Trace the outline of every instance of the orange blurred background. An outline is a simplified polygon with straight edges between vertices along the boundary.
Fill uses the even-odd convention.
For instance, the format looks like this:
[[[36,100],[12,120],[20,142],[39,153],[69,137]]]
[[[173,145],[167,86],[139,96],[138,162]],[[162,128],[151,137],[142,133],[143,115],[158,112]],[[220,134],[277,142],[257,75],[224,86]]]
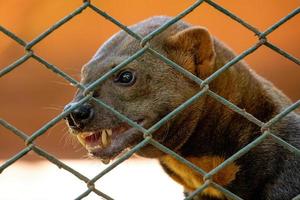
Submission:
[[[52,72],[44,66],[33,59],[31,59],[0,79],[0,118],[4,119],[21,130],[30,135],[61,112],[63,106],[72,99],[75,89],[66,81]],[[120,31],[118,27],[97,14],[88,8],[48,36],[33,48],[34,52],[78,80],[81,66],[89,60],[100,45],[114,33]],[[8,1],[0,0],[0,24],[28,42],[36,37],[59,20],[80,6],[83,1],[75,0],[53,0],[49,1],[31,0],[12,0]],[[204,3],[183,19],[193,24],[207,27],[211,33],[226,43],[239,54],[257,42],[257,38],[253,33],[207,4]],[[282,90],[294,101],[300,98],[299,84],[300,80],[300,70],[299,66],[266,47],[263,46],[245,59],[252,67],[257,72],[271,81]],[[169,0],[145,0],[141,1],[135,0],[111,0],[109,1],[93,1],[92,3],[126,25],[130,25],[149,17],[157,15],[175,16],[194,2],[190,0],[179,1]],[[265,30],[299,6],[299,0],[264,0],[240,1],[218,0],[217,3],[234,13],[261,31]],[[72,158],[79,159],[83,157],[85,152],[68,136],[66,127],[62,121],[37,139],[36,143],[59,158]],[[298,15],[280,27],[268,36],[268,40],[296,57],[300,58],[300,16]],[[21,46],[0,32],[0,69],[4,68],[22,56],[26,53]],[[20,150],[24,148],[24,142],[9,131],[0,126],[0,158],[5,160],[14,155]],[[35,154],[26,155],[23,159],[37,159]]]

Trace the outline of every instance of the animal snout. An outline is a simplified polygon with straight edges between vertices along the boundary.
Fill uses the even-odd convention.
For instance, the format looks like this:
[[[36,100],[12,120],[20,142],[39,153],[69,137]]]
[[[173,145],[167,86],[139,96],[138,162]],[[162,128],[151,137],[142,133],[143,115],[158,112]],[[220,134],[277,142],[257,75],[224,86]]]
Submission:
[[[93,115],[93,110],[91,105],[89,104],[83,104],[81,105],[70,113],[70,114],[65,117],[65,119],[68,123],[71,128],[76,129],[83,129],[88,122],[92,119]],[[65,106],[64,111],[71,107],[74,103],[70,103]]]

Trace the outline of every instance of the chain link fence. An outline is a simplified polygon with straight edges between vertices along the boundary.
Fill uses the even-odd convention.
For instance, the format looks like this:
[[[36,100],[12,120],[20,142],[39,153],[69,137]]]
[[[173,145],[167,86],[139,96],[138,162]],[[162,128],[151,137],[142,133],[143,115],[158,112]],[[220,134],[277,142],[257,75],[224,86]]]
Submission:
[[[300,65],[300,60],[276,46],[267,40],[267,36],[283,24],[300,13],[300,7],[297,8],[266,30],[262,32],[234,14],[211,0],[198,0],[188,8],[154,31],[146,36],[142,37],[128,28],[119,21],[92,4],[90,1],[83,1],[81,6],[46,30],[30,42],[26,42],[4,27],[0,25],[0,31],[22,46],[23,46],[27,53],[11,64],[0,71],[0,78],[11,72],[23,63],[30,58],[34,59],[57,75],[62,77],[69,82],[75,87],[84,91],[85,97],[65,111],[54,118],[30,136],[8,122],[1,118],[0,124],[25,142],[25,148],[9,159],[4,162],[0,167],[0,173],[31,151],[43,157],[58,167],[67,171],[74,175],[81,181],[85,182],[87,186],[87,190],[75,198],[82,199],[87,196],[92,192],[107,200],[114,199],[95,187],[95,182],[108,173],[127,159],[144,146],[150,144],[185,164],[203,176],[204,180],[204,184],[191,193],[185,200],[190,200],[199,193],[208,187],[213,187],[221,192],[230,199],[241,200],[242,198],[231,192],[213,181],[212,177],[221,170],[245,154],[253,148],[262,142],[265,138],[270,137],[279,144],[298,156],[300,156],[300,150],[286,142],[277,136],[270,132],[269,128],[288,114],[296,109],[300,106],[300,99],[267,122],[263,122],[253,116],[249,113],[220,96],[209,89],[209,83],[233,65],[256,50],[263,45],[273,50],[298,65]],[[44,134],[52,127],[79,106],[88,101],[94,101],[101,106],[109,110],[113,113],[120,119],[124,121],[144,134],[144,140],[116,160],[92,179],[88,178],[64,163],[34,143],[36,139]],[[209,95],[235,112],[241,115],[261,128],[261,135],[250,143],[227,159],[222,163],[211,171],[207,172],[182,157],[153,139],[151,135],[175,115],[190,105],[195,101],[205,95]],[[67,74],[35,53],[32,48],[50,34],[87,9],[92,10],[122,29],[135,39],[139,41],[141,46],[140,50],[111,70],[87,87],[84,86]],[[148,129],[144,128],[120,113],[112,107],[106,104],[102,101],[93,97],[91,93],[95,88],[114,73],[122,68],[145,53],[148,52],[155,56],[194,81],[201,86],[201,90],[196,94],[167,115],[158,122]],[[225,15],[254,33],[257,37],[257,42],[251,47],[237,56],[207,78],[202,80],[192,74],[174,62],[147,45],[151,39],[162,32],[170,26],[190,13],[201,4],[208,4]],[[300,194],[292,199],[295,200],[300,200]]]

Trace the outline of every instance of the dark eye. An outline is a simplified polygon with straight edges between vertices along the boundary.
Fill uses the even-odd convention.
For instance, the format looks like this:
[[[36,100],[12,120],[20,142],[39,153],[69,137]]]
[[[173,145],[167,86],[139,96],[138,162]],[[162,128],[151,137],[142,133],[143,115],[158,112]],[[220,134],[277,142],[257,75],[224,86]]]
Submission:
[[[125,71],[121,72],[115,80],[115,82],[119,83],[123,85],[132,85],[134,83],[135,79],[134,73],[133,73],[129,71]]]
[[[93,91],[93,97],[96,98],[100,96],[99,91]]]

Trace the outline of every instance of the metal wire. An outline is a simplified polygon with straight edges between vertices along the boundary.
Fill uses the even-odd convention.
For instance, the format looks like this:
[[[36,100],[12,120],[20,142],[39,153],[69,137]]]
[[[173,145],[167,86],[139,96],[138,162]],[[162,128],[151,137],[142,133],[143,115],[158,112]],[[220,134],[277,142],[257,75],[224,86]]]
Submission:
[[[113,198],[106,194],[95,188],[95,182],[130,157],[136,152],[146,145],[150,144],[175,158],[203,176],[205,181],[203,185],[201,185],[185,199],[189,200],[208,187],[213,187],[220,191],[231,199],[242,199],[225,188],[212,181],[212,176],[242,156],[269,137],[282,146],[298,156],[300,156],[300,150],[269,131],[269,128],[291,112],[300,107],[300,100],[290,106],[270,120],[266,123],[262,122],[249,113],[209,89],[209,83],[242,59],[259,48],[264,45],[300,66],[299,59],[286,52],[268,41],[266,37],[283,24],[297,15],[300,11],[300,6],[263,32],[254,27],[222,6],[210,0],[197,0],[195,3],[151,33],[143,37],[136,33],[116,19],[94,5],[89,1],[83,1],[82,5],[39,35],[30,42],[26,42],[4,27],[0,25],[0,31],[22,46],[23,46],[26,53],[14,62],[0,71],[0,78],[4,76],[19,67],[31,57],[41,63],[45,67],[63,78],[74,86],[84,91],[84,98],[54,118],[30,136],[15,127],[3,119],[0,119],[0,124],[24,141],[25,148],[2,164],[0,166],[0,173],[31,151],[41,156],[58,167],[67,171],[75,176],[80,180],[86,183],[88,189],[82,193],[75,199],[82,199],[93,192],[105,199],[111,200]],[[34,144],[34,141],[71,112],[85,102],[91,100],[113,113],[120,119],[140,131],[144,134],[144,140],[124,154],[105,169],[93,178],[89,179],[77,171],[62,162],[57,158],[41,148]],[[208,95],[250,121],[260,127],[262,131],[262,135],[257,138],[234,154],[218,166],[209,172],[205,171],[153,139],[152,134],[173,117],[204,95]],[[67,74],[35,53],[32,48],[44,39],[50,34],[87,9],[90,9],[122,29],[131,36],[140,42],[141,49],[87,87],[85,87]],[[127,65],[145,53],[148,52],[192,80],[199,84],[203,88],[198,93],[189,99],[148,129],[144,128],[102,101],[92,97],[91,92],[100,84],[114,73]],[[202,80],[194,75],[146,44],[173,24],[187,15],[203,3],[206,3],[254,33],[258,38],[257,43],[234,58],[219,69],[206,79]],[[300,194],[293,199],[293,200],[300,199]]]

